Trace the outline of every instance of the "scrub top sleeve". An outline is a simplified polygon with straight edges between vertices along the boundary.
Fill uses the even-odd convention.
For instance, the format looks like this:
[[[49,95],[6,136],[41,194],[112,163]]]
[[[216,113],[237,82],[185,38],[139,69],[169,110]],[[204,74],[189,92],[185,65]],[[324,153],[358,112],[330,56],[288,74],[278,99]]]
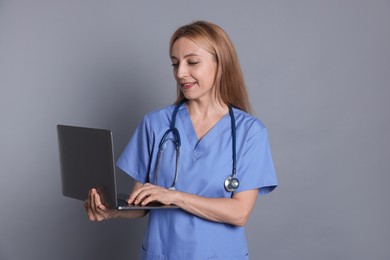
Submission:
[[[153,143],[153,138],[150,132],[150,127],[149,122],[146,116],[145,116],[136,129],[129,142],[125,148],[117,162],[117,166],[125,172],[130,176],[139,182],[143,184],[148,182],[148,174],[149,170],[152,151]]]
[[[244,146],[243,154],[237,163],[237,177],[240,181],[240,185],[235,192],[237,192],[254,189],[259,189],[259,195],[264,195],[274,190],[277,186],[277,181],[268,138],[268,133],[266,128],[262,128],[251,137],[248,140]]]

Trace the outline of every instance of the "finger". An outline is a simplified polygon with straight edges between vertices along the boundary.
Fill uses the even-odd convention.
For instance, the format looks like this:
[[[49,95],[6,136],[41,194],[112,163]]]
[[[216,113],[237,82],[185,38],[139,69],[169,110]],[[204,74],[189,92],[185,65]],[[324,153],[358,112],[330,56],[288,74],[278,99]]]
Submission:
[[[162,195],[165,195],[159,192],[157,193],[155,193],[148,196],[143,199],[140,203],[142,206],[143,204],[143,206],[148,204],[152,202],[158,202],[164,204],[165,204]]]
[[[148,196],[142,200],[141,199],[140,204],[144,206],[145,205],[146,205],[151,202],[155,200],[154,197],[155,196],[150,195]]]
[[[162,199],[164,195],[165,195],[167,191],[165,188],[157,187],[155,186],[154,188],[146,190],[139,195],[145,196],[140,199],[140,201],[141,205],[145,205],[151,202],[157,201],[161,202],[160,199]]]
[[[143,185],[141,188],[134,190],[133,191],[129,196],[128,200],[126,201],[130,204],[134,202],[134,204],[137,197],[138,197],[140,193],[144,190],[144,189]]]
[[[92,193],[91,191],[91,206],[90,208],[92,213],[95,220],[98,220],[100,213],[98,211],[98,206],[103,203],[101,203],[100,196],[97,192],[96,189],[93,189]]]
[[[91,221],[95,221],[95,218],[89,206],[89,203],[87,199],[84,203],[84,207],[86,211],[88,219]]]
[[[96,218],[93,211],[92,204],[93,199],[93,195],[96,191],[95,189],[91,189],[88,193],[88,198],[85,203],[84,207],[85,207],[87,212],[88,218],[91,221],[96,221]]]
[[[107,218],[105,210],[106,210],[105,206],[102,204],[101,204],[97,206],[96,212],[97,212],[95,216],[97,221],[99,221],[106,220]]]
[[[100,214],[100,208],[98,207],[102,206],[102,201],[101,203],[100,195],[97,193],[95,193],[94,196],[93,209],[95,213],[96,214]]]
[[[92,221],[96,221],[96,217],[90,209],[88,209],[87,215],[89,220]]]
[[[165,188],[157,187],[156,186],[152,189],[147,190],[143,191],[145,192],[144,194],[141,192],[140,196],[144,196],[145,197],[140,197],[140,199],[139,203],[141,203],[141,205],[145,205],[151,202],[155,202],[155,201],[159,202],[164,203],[163,200],[164,200],[163,197],[167,195],[167,191]]]
[[[157,202],[161,203],[165,205],[169,205],[172,204],[172,200],[175,193],[175,192],[172,191],[164,188],[159,187],[155,189],[154,189],[152,193],[143,201],[142,200],[142,205],[145,205],[151,202]]]
[[[102,203],[100,195],[97,193],[95,193],[95,217],[97,221],[100,221],[110,219],[114,214],[114,210],[108,208]]]
[[[139,192],[139,194],[137,196],[134,201],[134,204],[139,204],[143,202],[144,201],[156,192],[153,188],[147,187],[149,188],[146,188]]]
[[[136,181],[129,196],[128,195],[127,201],[129,204],[133,203],[136,197],[137,197],[139,193],[145,189],[147,189],[151,187],[149,186],[154,186],[149,183],[145,183],[143,184],[137,181]]]
[[[90,221],[96,221],[97,219],[97,215],[92,211],[90,207],[87,206],[87,216]]]
[[[88,198],[87,200],[89,209],[93,210],[92,209],[94,201],[94,196],[96,192],[96,190],[95,189],[91,189],[88,194]]]
[[[95,197],[96,205],[96,211],[99,215],[103,215],[107,213],[108,210],[102,202],[99,195],[97,193]]]
[[[134,203],[136,204],[139,203],[139,199],[137,202],[135,202],[138,197],[140,196],[142,197],[141,193],[146,191],[146,190],[150,189],[150,185],[147,183],[141,186],[137,187],[138,188],[133,189],[132,193],[130,194],[128,199],[127,201],[129,204]]]

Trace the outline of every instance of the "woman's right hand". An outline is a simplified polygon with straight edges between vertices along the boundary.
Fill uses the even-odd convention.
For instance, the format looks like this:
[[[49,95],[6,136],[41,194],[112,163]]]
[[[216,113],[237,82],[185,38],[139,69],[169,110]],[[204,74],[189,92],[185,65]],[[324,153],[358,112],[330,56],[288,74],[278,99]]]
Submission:
[[[88,198],[87,199],[84,203],[84,207],[87,213],[88,219],[91,221],[100,221],[109,219],[115,217],[118,212],[118,210],[112,209],[107,208],[106,206],[102,204],[100,197],[96,189],[91,189],[88,194]]]

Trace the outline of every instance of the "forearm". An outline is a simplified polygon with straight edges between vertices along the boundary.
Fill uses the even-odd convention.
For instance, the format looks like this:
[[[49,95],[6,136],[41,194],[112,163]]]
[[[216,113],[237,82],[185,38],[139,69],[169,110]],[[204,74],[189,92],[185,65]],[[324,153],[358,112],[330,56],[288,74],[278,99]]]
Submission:
[[[177,192],[175,195],[175,199],[174,204],[186,211],[199,217],[212,221],[231,224],[237,226],[244,226],[248,219],[256,201],[258,190],[251,190],[240,193],[234,195],[233,198],[209,198],[203,197],[181,192]]]
[[[238,226],[243,226],[247,221],[256,201],[258,194],[258,189],[248,190],[234,194],[232,198],[209,198],[172,190],[147,183],[143,185],[137,183],[136,187],[130,195],[128,201],[130,203],[145,205],[151,202],[156,201],[166,205],[173,204],[190,213],[205,219],[212,221],[231,224]]]
[[[114,213],[113,218],[117,218],[134,219],[143,217],[148,214],[148,210],[117,210],[115,214]]]

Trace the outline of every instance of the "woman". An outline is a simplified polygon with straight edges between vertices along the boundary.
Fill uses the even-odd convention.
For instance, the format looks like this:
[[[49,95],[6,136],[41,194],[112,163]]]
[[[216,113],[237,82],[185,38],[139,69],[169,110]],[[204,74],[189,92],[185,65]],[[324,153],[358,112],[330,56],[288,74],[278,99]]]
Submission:
[[[91,190],[85,205],[90,221],[99,221],[115,217],[136,218],[149,214],[149,222],[143,243],[141,259],[248,259],[248,251],[243,227],[249,218],[258,196],[272,191],[277,185],[274,169],[269,147],[267,131],[261,122],[249,114],[249,103],[241,71],[234,48],[225,32],[218,26],[202,20],[179,28],[173,35],[170,42],[170,55],[177,86],[178,97],[174,105],[147,114],[138,127],[117,163],[119,167],[135,179],[135,184],[127,202],[144,205],[150,202],[157,202],[167,205],[177,205],[178,209],[116,211],[103,206],[95,189]],[[178,143],[181,143],[180,159],[176,159]],[[167,137],[161,143],[163,151],[159,152],[160,141],[165,133]]]

